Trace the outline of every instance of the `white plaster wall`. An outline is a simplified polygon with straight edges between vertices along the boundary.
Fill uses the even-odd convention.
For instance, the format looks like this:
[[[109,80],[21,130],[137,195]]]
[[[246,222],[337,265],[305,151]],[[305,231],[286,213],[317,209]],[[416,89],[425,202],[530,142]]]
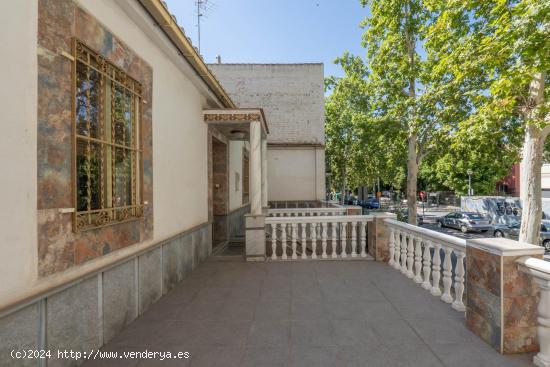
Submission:
[[[243,141],[229,141],[229,146],[229,212],[242,206],[242,170],[243,166],[242,164],[243,156],[242,151],[245,144]],[[236,175],[238,175],[238,182],[236,182]]]
[[[324,194],[324,153],[320,154],[315,148],[280,148],[268,147],[268,200],[273,201],[283,201],[320,200]],[[320,187],[319,174],[323,174],[322,187]],[[322,155],[323,160],[318,162]],[[322,165],[322,173],[319,166]]]
[[[270,132],[268,139],[268,143],[299,143],[324,144],[324,77],[323,64],[222,64],[209,64],[213,72],[237,105],[242,108],[249,107],[260,107],[264,109]]]
[[[81,5],[131,48],[153,68],[153,140],[154,204],[154,239],[158,240],[208,221],[207,125],[203,121],[201,108],[206,107],[206,99],[183,72],[181,67],[160,48],[158,42],[152,39],[129,17],[127,12],[111,0],[81,0]],[[131,6],[143,13],[137,2],[132,2]],[[183,61],[179,56],[174,59]],[[175,48],[171,51],[177,55]]]
[[[0,62],[0,79],[2,83],[0,90],[1,131],[0,138],[0,164],[2,171],[0,182],[0,267],[0,300],[13,291],[19,291],[36,278],[37,272],[37,224],[36,217],[37,199],[36,195],[37,179],[37,32],[37,5],[35,0],[20,0],[18,1],[0,1],[0,47],[3,56]]]

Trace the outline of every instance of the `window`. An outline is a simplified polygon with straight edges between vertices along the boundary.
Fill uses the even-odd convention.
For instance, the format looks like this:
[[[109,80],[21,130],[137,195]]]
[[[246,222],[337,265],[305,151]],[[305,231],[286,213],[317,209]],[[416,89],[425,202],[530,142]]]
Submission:
[[[248,152],[244,149],[243,149],[242,180],[242,189],[243,187],[242,200],[243,204],[248,203],[249,201],[249,159]]]
[[[74,196],[75,210],[73,231],[81,231],[131,220],[141,217],[143,213],[143,206],[141,200],[141,166],[142,158],[140,121],[141,84],[78,40],[74,40],[73,89],[73,116]]]

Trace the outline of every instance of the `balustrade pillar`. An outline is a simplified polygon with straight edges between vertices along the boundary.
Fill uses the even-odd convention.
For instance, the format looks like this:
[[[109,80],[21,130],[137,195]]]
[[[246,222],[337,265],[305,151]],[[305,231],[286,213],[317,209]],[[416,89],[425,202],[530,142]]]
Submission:
[[[300,235],[301,241],[301,247],[302,253],[301,258],[303,259],[307,259],[307,247],[306,228],[307,223],[301,223],[300,225],[301,233],[301,237]]]
[[[441,296],[440,284],[440,280],[441,274],[440,275],[441,267],[441,263],[440,252],[441,248],[440,244],[436,243],[433,247],[434,251],[432,269],[432,281],[431,294],[434,296]]]
[[[351,232],[351,257],[353,258],[357,257],[357,222],[352,222],[351,227],[352,225]]]
[[[293,259],[297,259],[297,238],[296,240],[297,234],[297,225],[296,223],[292,223],[291,226],[291,243],[292,253],[291,258]]]
[[[282,242],[281,240],[282,248],[282,259],[285,260],[287,259],[287,237],[288,239],[287,229],[288,225],[286,224],[281,224],[282,234]]]
[[[312,223],[310,228],[312,241],[311,240],[312,254],[312,259],[316,259],[317,257],[316,251],[317,249],[317,229],[319,225],[318,223]]]
[[[337,254],[337,245],[338,233],[338,229],[339,223],[335,222],[332,222],[332,252],[331,256],[333,259],[338,257]]]
[[[340,235],[341,252],[340,254],[341,258],[346,258],[347,256],[346,247],[347,249],[347,232],[348,224],[349,223],[346,222],[342,223],[342,225]]]
[[[452,266],[451,259],[452,249],[448,247],[445,247],[444,250],[445,255],[444,259],[443,268],[443,292],[441,298],[441,300],[447,303],[452,303],[453,299],[451,295],[450,291],[452,284]]]
[[[463,295],[465,286],[464,285],[464,277],[465,273],[464,268],[464,264],[465,252],[461,251],[456,252],[457,261],[455,269],[455,281],[454,285],[455,295],[455,299],[452,305],[453,308],[458,311],[465,311],[465,306],[463,302]]]
[[[395,262],[394,258],[395,254],[395,232],[394,228],[391,228],[390,232],[389,247],[389,254],[390,256],[388,264],[389,265],[393,267]]]
[[[422,267],[422,238],[418,237],[415,242],[415,274],[414,279],[413,279],[415,283],[422,283],[423,280],[421,275]]]
[[[406,275],[409,279],[414,277],[413,269],[414,261],[414,250],[415,252],[414,242],[417,240],[415,236],[411,235],[410,234],[407,249],[407,270]]]
[[[407,272],[407,265],[406,259],[407,261],[407,246],[408,248],[407,239],[407,233],[402,231],[401,236],[401,266],[400,271],[404,274],[408,273]]]
[[[271,258],[274,260],[278,259],[277,258],[276,252],[277,246],[277,225],[275,224],[271,224],[271,232],[272,230],[271,238],[271,242],[272,254]]]
[[[365,234],[365,231],[367,226],[366,222],[360,222],[360,243],[361,249],[360,256],[362,257],[366,257],[367,255],[366,232]]]
[[[424,243],[423,262],[423,274],[424,280],[423,278],[422,288],[429,290],[431,289],[430,279],[431,271],[431,256],[430,249],[432,246],[431,241],[427,241]]]
[[[322,253],[321,257],[324,259],[328,258],[327,253],[327,222],[323,222],[321,223],[322,227]]]
[[[398,270],[400,269],[400,260],[399,262],[400,257],[401,239],[402,234],[403,236],[403,232],[399,230],[396,230],[395,237],[395,257],[393,265],[394,268]]]

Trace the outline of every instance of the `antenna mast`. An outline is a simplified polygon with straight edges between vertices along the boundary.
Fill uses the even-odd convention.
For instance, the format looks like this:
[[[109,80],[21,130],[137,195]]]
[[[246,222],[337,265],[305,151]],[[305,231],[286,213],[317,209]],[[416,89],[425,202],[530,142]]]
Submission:
[[[209,13],[211,13],[217,7],[215,3],[211,0],[195,0],[197,16],[198,39],[198,49],[200,55],[201,47],[201,17],[207,17]]]

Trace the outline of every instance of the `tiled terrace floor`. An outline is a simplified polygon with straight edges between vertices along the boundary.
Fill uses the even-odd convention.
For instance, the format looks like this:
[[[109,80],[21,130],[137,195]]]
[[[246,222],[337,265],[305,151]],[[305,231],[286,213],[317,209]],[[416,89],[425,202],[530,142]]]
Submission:
[[[469,366],[526,366],[531,364],[532,355],[501,356],[465,328],[462,314],[457,312],[387,265],[370,261],[336,261],[280,263],[247,263],[243,261],[218,261],[214,258],[199,267],[179,286],[163,298],[104,348],[109,351],[190,351],[191,358],[187,360],[154,361],[150,360],[96,361],[86,363],[84,367],[101,366],[307,366],[315,367],[330,366]]]

